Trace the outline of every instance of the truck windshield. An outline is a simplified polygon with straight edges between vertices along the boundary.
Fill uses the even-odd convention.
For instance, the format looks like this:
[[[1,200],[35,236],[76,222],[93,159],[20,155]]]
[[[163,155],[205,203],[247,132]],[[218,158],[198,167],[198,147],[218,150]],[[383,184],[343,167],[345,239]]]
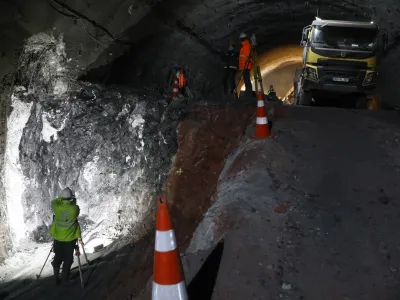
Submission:
[[[313,43],[321,44],[329,47],[340,48],[347,48],[369,50],[373,50],[376,45],[377,30],[370,28],[339,27],[333,26],[315,26],[313,31],[313,35],[312,39]]]

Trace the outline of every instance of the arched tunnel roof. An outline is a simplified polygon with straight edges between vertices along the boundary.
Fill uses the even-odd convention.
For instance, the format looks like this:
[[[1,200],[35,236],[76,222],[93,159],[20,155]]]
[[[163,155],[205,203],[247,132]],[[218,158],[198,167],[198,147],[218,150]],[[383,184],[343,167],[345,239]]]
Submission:
[[[372,19],[383,28],[388,29],[390,34],[388,58],[393,57],[398,50],[398,41],[400,6],[397,0],[345,1],[334,2],[325,0],[315,1],[261,1],[257,0],[247,1],[210,0],[200,1],[159,0],[147,1],[100,1],[34,0],[30,1],[16,0],[0,2],[0,19],[2,23],[0,52],[1,56],[0,67],[1,77],[6,73],[11,72],[24,39],[35,33],[48,30],[62,32],[67,44],[67,54],[71,61],[70,67],[83,74],[88,70],[96,70],[87,78],[104,82],[132,84],[139,86],[150,85],[161,85],[165,80],[165,72],[175,62],[188,67],[197,90],[206,93],[213,91],[220,76],[221,61],[220,57],[231,40],[239,44],[238,37],[241,31],[257,34],[260,53],[279,46],[299,43],[302,28],[314,20],[318,9],[320,18],[364,21],[368,22]],[[397,64],[387,63],[380,71],[383,84],[383,97],[387,90],[386,85],[396,86],[398,76],[392,76],[394,72],[399,72]]]

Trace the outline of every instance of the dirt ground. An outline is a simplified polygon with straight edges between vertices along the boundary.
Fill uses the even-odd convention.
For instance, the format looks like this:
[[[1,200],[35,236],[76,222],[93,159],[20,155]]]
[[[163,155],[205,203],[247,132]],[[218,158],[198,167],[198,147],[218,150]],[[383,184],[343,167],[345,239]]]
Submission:
[[[217,281],[212,299],[271,299],[344,300],[377,299],[394,300],[400,298],[400,221],[398,208],[400,171],[400,119],[398,113],[393,111],[372,112],[326,108],[296,108],[286,109],[287,119],[274,125],[278,136],[273,140],[259,141],[245,140],[225,168],[220,178],[216,201],[197,230],[188,251],[194,253],[199,250],[211,247],[220,239],[224,239],[225,246]]]
[[[193,106],[192,113],[188,119],[181,122],[178,129],[179,134],[178,141],[179,146],[174,165],[172,169],[165,188],[170,204],[172,216],[175,224],[175,230],[181,250],[186,248],[190,241],[192,234],[210,206],[216,191],[219,175],[224,167],[227,158],[238,145],[243,135],[255,114],[255,107],[243,104],[227,107]]]

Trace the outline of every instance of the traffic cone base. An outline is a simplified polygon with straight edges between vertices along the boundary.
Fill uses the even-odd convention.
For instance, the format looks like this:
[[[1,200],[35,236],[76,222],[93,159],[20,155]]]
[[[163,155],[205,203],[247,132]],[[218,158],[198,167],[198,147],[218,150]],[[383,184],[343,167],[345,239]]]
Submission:
[[[177,299],[182,300],[186,300],[188,299],[186,291],[186,287],[184,282],[180,282],[180,283],[173,285],[162,285],[155,283],[153,283],[152,294],[152,298],[153,300],[157,299],[168,300],[175,300]]]
[[[154,262],[153,287],[152,292],[152,300],[187,300],[187,294],[180,260],[180,256],[177,247],[176,239],[167,205],[165,196],[160,196],[158,200],[158,205],[156,227]]]

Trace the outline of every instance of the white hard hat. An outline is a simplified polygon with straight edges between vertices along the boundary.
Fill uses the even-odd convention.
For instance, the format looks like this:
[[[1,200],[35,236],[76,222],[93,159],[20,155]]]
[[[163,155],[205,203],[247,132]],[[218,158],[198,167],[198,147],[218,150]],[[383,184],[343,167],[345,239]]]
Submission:
[[[67,200],[71,199],[73,195],[71,189],[67,187],[68,188],[64,188],[61,193],[61,197],[66,200]]]
[[[241,39],[246,38],[247,37],[246,33],[242,32],[239,37]]]

